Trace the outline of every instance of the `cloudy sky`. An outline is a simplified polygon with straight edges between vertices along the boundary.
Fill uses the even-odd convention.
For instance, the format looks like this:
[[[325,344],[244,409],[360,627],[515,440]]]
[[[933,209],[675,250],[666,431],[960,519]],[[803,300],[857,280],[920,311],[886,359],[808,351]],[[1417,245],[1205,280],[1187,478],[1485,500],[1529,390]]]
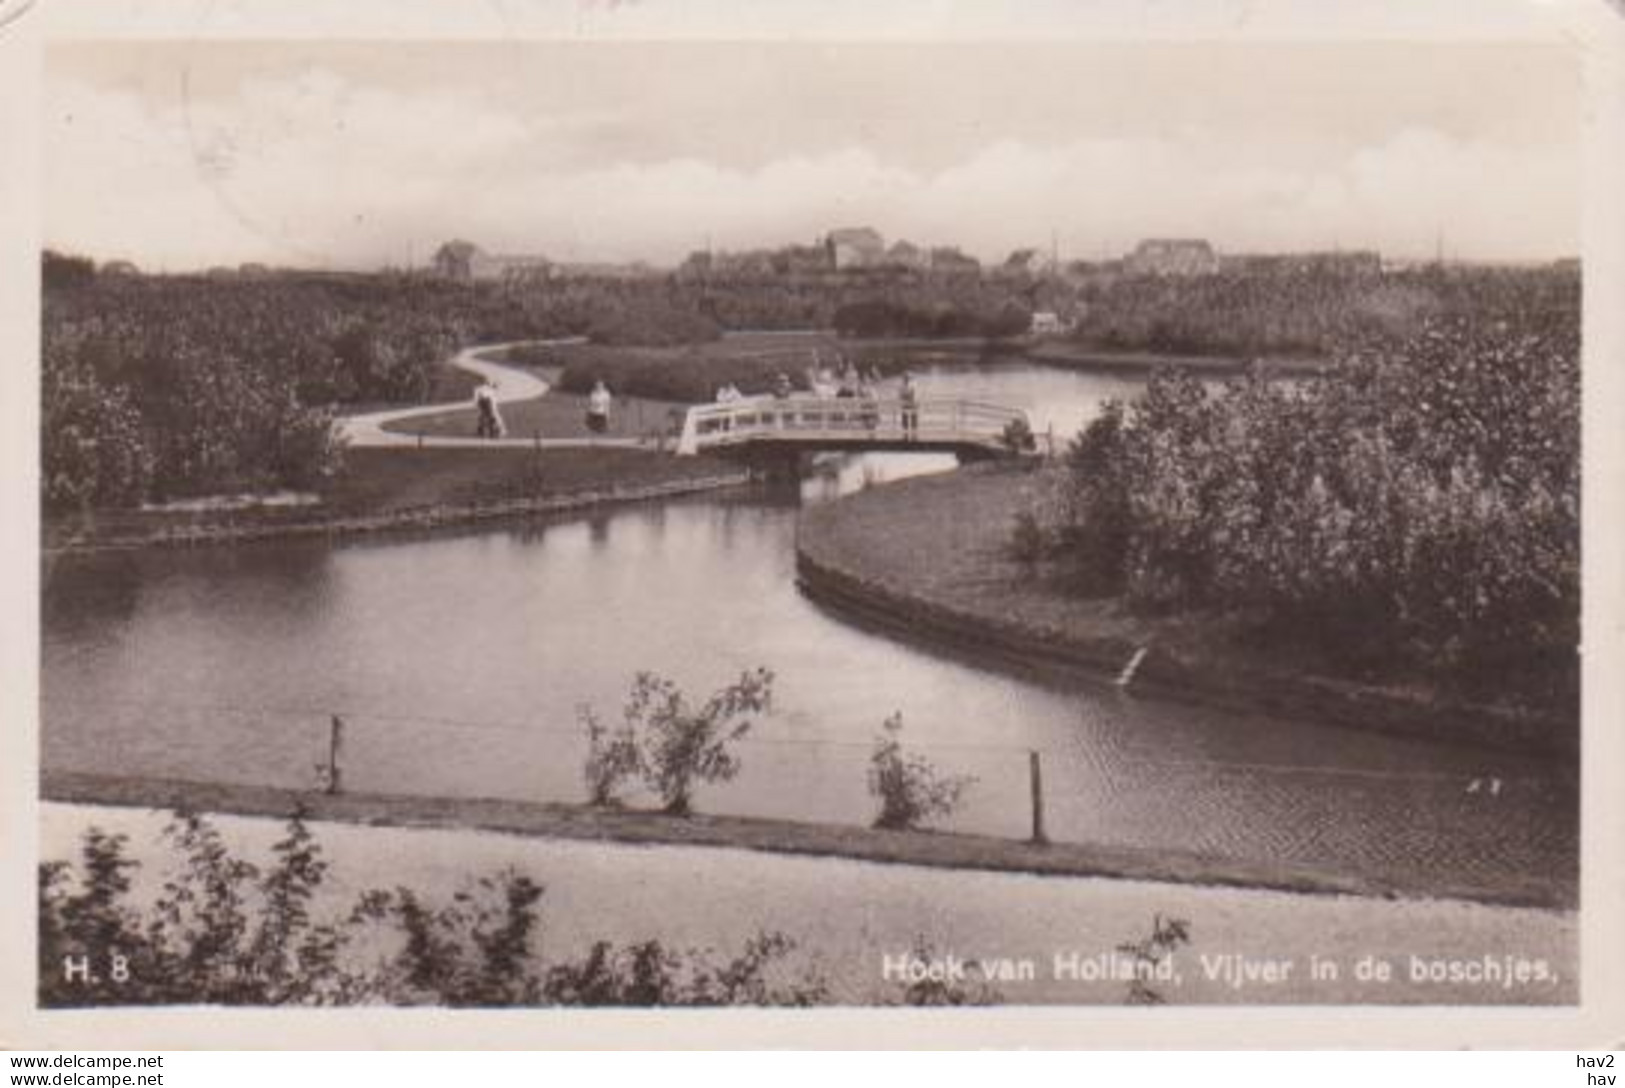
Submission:
[[[1144,236],[1203,235],[1228,252],[1370,246],[1394,255],[1431,255],[1438,239],[1456,257],[1540,259],[1577,252],[1580,226],[1579,78],[1573,54],[1558,45],[871,43],[267,43],[128,41],[54,46],[48,54],[45,135],[47,245],[168,270],[239,262],[360,267],[425,259],[442,240],[463,236],[494,252],[536,252],[561,260],[678,260],[696,248],[736,249],[811,240],[832,227],[863,224],[923,244],[957,244],[987,261],[1055,236],[1065,257],[1114,256]]]

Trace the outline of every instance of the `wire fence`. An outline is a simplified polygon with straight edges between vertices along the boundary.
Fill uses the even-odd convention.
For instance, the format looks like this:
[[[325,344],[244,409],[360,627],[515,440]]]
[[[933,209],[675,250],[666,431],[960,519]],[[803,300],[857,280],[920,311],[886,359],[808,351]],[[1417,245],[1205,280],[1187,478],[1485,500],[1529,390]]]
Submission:
[[[352,706],[278,705],[156,699],[78,699],[68,696],[49,700],[44,759],[47,769],[300,790],[581,804],[589,800],[584,770],[590,749],[581,722],[494,716],[477,718]],[[918,743],[904,735],[903,746],[942,779],[961,779],[968,784],[957,807],[932,826],[1022,840],[1094,840],[1113,823],[1132,837],[1134,821],[1180,819],[1197,832],[1208,815],[1229,820],[1242,790],[1262,837],[1294,834],[1276,825],[1321,820],[1316,809],[1334,793],[1359,797],[1364,807],[1427,805],[1449,797],[1494,796],[1542,788],[1545,779],[1506,774],[1213,758],[1180,760],[1126,742],[1103,754],[938,737]],[[857,826],[873,823],[881,803],[870,783],[878,736],[797,734],[794,725],[769,717],[733,746],[742,768],[735,779],[697,787],[693,803],[702,812]],[[660,797],[634,783],[623,799],[632,807],[659,808]],[[1161,783],[1150,795],[1137,783]]]

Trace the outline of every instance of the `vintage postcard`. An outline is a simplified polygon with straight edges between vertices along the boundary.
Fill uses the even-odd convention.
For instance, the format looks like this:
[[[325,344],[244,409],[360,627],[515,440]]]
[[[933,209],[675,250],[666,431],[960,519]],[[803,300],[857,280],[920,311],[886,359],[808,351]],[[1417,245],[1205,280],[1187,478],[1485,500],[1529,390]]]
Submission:
[[[555,1],[436,6],[0,4],[5,125],[12,488],[7,927],[17,932],[0,1031],[5,1046],[975,1045],[1618,1046],[1620,1007],[1619,513],[1621,12],[1594,2],[1374,5],[1340,23],[1292,3],[752,5]]]

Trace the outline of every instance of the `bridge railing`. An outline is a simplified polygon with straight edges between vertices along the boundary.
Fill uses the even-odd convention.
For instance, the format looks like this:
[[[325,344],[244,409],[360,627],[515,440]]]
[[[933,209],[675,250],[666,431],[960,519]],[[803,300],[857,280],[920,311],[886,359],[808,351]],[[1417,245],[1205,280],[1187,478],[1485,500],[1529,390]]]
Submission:
[[[911,406],[898,399],[839,398],[799,394],[784,398],[761,396],[723,404],[697,405],[688,410],[676,453],[689,456],[706,449],[743,445],[763,439],[839,446],[907,442],[997,445],[1012,422],[1028,422],[1025,411],[970,399],[922,398]]]

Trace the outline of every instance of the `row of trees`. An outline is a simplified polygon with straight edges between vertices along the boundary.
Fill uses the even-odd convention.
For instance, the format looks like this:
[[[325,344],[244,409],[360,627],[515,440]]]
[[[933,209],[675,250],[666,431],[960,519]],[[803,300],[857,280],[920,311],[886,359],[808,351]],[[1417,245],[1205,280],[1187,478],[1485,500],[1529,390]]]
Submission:
[[[1354,277],[1315,271],[1261,273],[1241,271],[1194,277],[1093,277],[1075,281],[1052,276],[869,274],[835,278],[780,276],[715,283],[675,276],[626,279],[585,277],[462,284],[422,276],[264,273],[249,277],[103,275],[87,260],[47,252],[44,258],[44,500],[50,508],[93,507],[237,488],[306,487],[335,468],[329,425],[337,408],[364,402],[419,402],[431,396],[442,379],[438,363],[460,343],[582,335],[607,347],[692,345],[691,355],[675,360],[622,359],[639,373],[615,388],[682,399],[706,399],[722,379],[756,387],[782,367],[772,361],[714,363],[704,346],[729,328],[836,327],[851,336],[1007,336],[1022,332],[1034,308],[1060,309],[1079,318],[1073,334],[1092,347],[1226,354],[1324,353],[1356,333],[1412,331],[1426,318],[1456,314],[1502,316],[1525,325],[1578,308],[1577,271],[1440,270]]]
[[[1250,377],[1213,388],[1188,377],[1156,378],[1137,401],[1111,404],[1075,441],[1044,497],[1019,517],[1015,543],[1025,556],[1057,562],[1083,592],[1121,595],[1135,607],[1154,610],[1216,609],[1242,613],[1285,640],[1316,643],[1351,668],[1420,665],[1484,692],[1545,700],[1574,696],[1579,596],[1579,395],[1578,310],[1535,306],[1505,310],[1480,301],[1476,318],[1430,318],[1413,336],[1372,336],[1345,350],[1330,375],[1287,385]]]
[[[1327,356],[1352,339],[1375,333],[1408,334],[1432,317],[1577,310],[1581,278],[1576,268],[1495,269],[1434,267],[1369,275],[1340,275],[1334,270],[1285,268],[1227,271],[1211,275],[1183,277],[1108,277],[1089,280],[1073,301],[1077,321],[1072,334],[1079,342],[1104,349],[1236,356]]]
[[[1006,338],[1025,334],[1031,322],[1031,311],[1011,298],[995,306],[964,307],[943,303],[928,306],[872,299],[840,306],[832,316],[832,325],[840,335],[851,337],[903,337],[944,338],[963,337]]]

